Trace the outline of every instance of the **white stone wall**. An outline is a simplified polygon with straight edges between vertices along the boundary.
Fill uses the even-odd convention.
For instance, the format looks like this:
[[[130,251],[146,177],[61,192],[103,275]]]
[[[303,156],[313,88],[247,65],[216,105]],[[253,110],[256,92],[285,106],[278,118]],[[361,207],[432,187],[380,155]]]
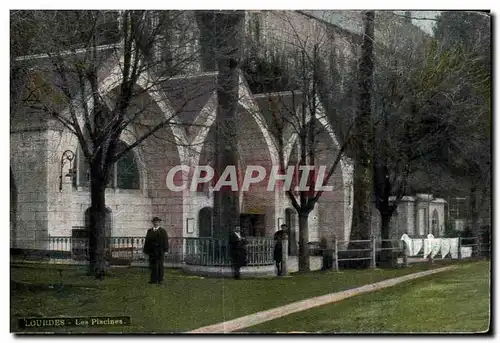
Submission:
[[[406,233],[410,236],[414,234],[414,204],[412,199],[407,199],[412,197],[404,197],[400,202],[397,208],[397,214],[390,223],[393,229],[393,236],[399,238],[402,234]]]
[[[407,205],[408,206],[407,215],[408,234],[411,235],[417,235],[416,221],[415,208],[415,203],[413,202],[408,202]]]
[[[47,147],[48,135],[47,131],[42,128],[25,128],[32,131],[24,131],[19,126],[16,131],[11,131],[10,138],[10,164],[17,189],[17,215],[16,232],[15,237],[10,237],[15,240],[12,245],[19,248],[27,248],[40,249],[44,248],[48,233],[49,221],[46,195],[48,186],[47,179]]]
[[[151,220],[152,216],[151,209],[151,199],[143,195],[141,191],[127,190],[120,190],[108,189],[106,192],[106,205],[111,211],[112,230],[111,235],[118,237],[126,237],[145,236],[147,229],[151,227]],[[87,191],[75,191],[72,195],[73,200],[72,205],[72,224],[75,226],[85,226],[85,212],[90,206],[90,193]],[[66,235],[60,231],[53,234],[55,235]],[[162,223],[162,227],[170,228]]]
[[[90,193],[88,188],[73,188],[71,177],[65,177],[69,170],[70,164],[66,163],[63,168],[63,190],[59,190],[61,170],[61,156],[65,150],[76,151],[77,145],[76,138],[63,131],[47,130],[47,158],[44,164],[47,172],[46,191],[43,195],[47,202],[48,236],[71,236],[73,227],[85,227],[85,212],[90,206]],[[144,188],[145,183],[141,182],[142,188],[137,190],[106,189],[106,204],[112,213],[112,236],[143,236],[150,225],[151,214],[151,202]],[[143,181],[145,173],[142,169],[140,173]],[[74,160],[71,167],[75,167]]]
[[[303,49],[306,51],[311,51],[316,43],[320,49],[320,53],[327,53],[331,52],[332,46],[338,56],[340,53],[348,59],[353,57],[355,50],[351,35],[346,33],[345,31],[337,30],[331,26],[302,14],[295,11],[264,11],[259,14],[261,21],[261,34],[260,41],[268,47],[277,51],[296,51]],[[330,42],[335,42],[334,46]]]

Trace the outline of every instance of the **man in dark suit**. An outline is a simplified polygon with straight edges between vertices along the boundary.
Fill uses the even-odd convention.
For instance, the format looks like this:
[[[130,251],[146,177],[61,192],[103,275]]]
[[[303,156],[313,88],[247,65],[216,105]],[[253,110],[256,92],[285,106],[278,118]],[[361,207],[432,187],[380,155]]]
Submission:
[[[234,231],[230,233],[229,237],[229,241],[230,255],[232,263],[233,275],[234,279],[240,279],[240,268],[246,265],[246,246],[247,242],[242,236],[239,227],[236,227]]]
[[[168,236],[166,230],[159,226],[161,219],[157,217],[152,218],[153,227],[148,230],[146,235],[143,252],[149,256],[149,263],[151,274],[149,283],[156,283],[161,284],[164,276],[164,256],[168,249]]]
[[[276,267],[276,271],[278,276],[282,276],[283,274],[283,241],[286,240],[288,232],[288,228],[286,224],[282,224],[280,230],[276,231],[274,235],[274,247],[273,256],[275,261]]]

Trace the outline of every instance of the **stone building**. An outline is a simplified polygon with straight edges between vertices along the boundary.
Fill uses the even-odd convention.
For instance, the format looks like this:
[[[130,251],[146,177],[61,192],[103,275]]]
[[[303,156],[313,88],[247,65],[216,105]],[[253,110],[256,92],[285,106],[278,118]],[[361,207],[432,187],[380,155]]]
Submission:
[[[149,91],[136,98],[132,107],[146,109],[139,120],[140,125],[130,126],[120,137],[121,144],[132,144],[135,135],[145,129],[141,125],[153,125],[161,120],[176,113],[174,122],[160,130],[152,137],[126,155],[114,166],[112,179],[106,191],[106,201],[108,209],[107,232],[108,236],[125,237],[143,236],[153,216],[159,216],[171,237],[211,237],[213,194],[210,186],[178,192],[170,190],[165,182],[168,171],[179,164],[191,166],[211,164],[213,156],[213,125],[216,112],[217,96],[215,89],[217,72],[205,69],[206,56],[200,48],[200,56],[187,65],[184,71],[162,82],[156,90]],[[88,170],[76,139],[69,131],[43,114],[20,108],[11,114],[10,140],[11,190],[11,247],[45,249],[48,237],[65,237],[78,235],[88,224],[88,212],[90,205]],[[358,48],[360,14],[354,11],[350,18],[359,25],[345,28],[345,20],[338,23],[320,20],[312,14],[292,11],[246,12],[244,25],[247,39],[285,51],[301,41],[311,42],[320,40],[327,36],[335,42],[333,53],[345,60],[355,60]],[[292,103],[292,97],[301,95],[293,90],[261,93],[253,93],[244,75],[240,73],[238,113],[238,148],[241,169],[249,165],[260,165],[269,170],[278,164],[278,150],[270,132],[272,114],[269,108],[269,99],[277,99],[282,103]],[[284,193],[279,191],[268,192],[264,183],[252,186],[249,192],[240,192],[241,225],[251,236],[271,236],[282,222],[291,226],[290,247],[292,254],[296,249],[298,238],[298,222],[295,211]],[[343,240],[349,240],[352,211],[352,160],[343,157],[330,182],[334,191],[324,193],[309,218],[309,241],[319,241],[320,237],[334,235]],[[404,210],[398,211],[397,225],[406,226],[416,234],[421,234],[424,220],[434,227],[434,218],[435,201],[428,201],[429,206],[424,206],[425,201],[417,196],[418,202],[407,196],[402,202]],[[326,118],[320,102],[316,117],[324,130],[318,144],[322,147],[317,159],[317,165],[326,164],[334,159],[340,146],[335,125]],[[116,59],[103,53],[105,62],[101,71],[104,96],[112,100],[117,91],[113,86],[120,71]],[[195,38],[180,51],[185,54],[198,50],[197,46],[203,41],[203,31],[196,27],[195,13],[186,13],[186,19],[194,28],[187,33]],[[297,136],[291,129],[285,130],[286,151],[285,158],[291,165],[298,160]],[[36,69],[44,58],[26,58],[31,69]],[[138,86],[147,90],[150,74],[138,80]],[[410,214],[415,206],[422,209],[423,216]],[[441,230],[443,218],[438,210],[438,229]],[[64,157],[74,154],[74,159],[70,161]],[[245,54],[251,54],[249,42]]]
[[[399,238],[406,233],[411,237],[426,236],[431,233],[436,237],[442,237],[445,233],[446,210],[447,202],[441,198],[436,198],[430,194],[417,194],[414,196],[403,196],[399,203],[397,208],[390,221],[391,232],[392,238]],[[380,231],[380,215],[377,209],[373,207],[372,212],[372,231],[375,236],[379,235]]]

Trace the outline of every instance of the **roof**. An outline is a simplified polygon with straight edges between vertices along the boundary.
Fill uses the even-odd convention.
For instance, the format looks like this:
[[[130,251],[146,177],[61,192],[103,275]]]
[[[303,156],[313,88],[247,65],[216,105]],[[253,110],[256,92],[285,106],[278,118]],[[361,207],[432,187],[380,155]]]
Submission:
[[[431,201],[433,203],[447,203],[447,201],[445,199],[441,198],[437,198]]]
[[[159,87],[169,101],[176,112],[176,116],[183,124],[187,124],[186,130],[194,121],[216,89],[217,78],[216,73],[208,73],[192,76],[176,76],[160,82]],[[17,58],[12,65],[15,66],[18,80],[11,80],[14,95],[18,98],[26,92],[25,85],[32,84],[45,89],[43,94],[54,98],[50,105],[54,110],[62,110],[68,106],[67,100],[61,90],[62,81],[60,76],[56,71],[53,64],[53,59],[47,55],[33,55]],[[97,56],[100,69],[99,78],[107,77],[117,64],[116,47],[108,46],[103,48],[99,47]],[[68,61],[69,68],[73,68],[74,63],[85,54],[86,50],[79,50],[75,52],[64,52],[64,62]],[[77,75],[71,71],[65,72],[72,94],[78,94],[80,90]]]
[[[417,194],[417,197],[413,196],[404,196],[399,200],[402,202],[412,202],[416,201],[418,196],[422,196],[424,194]],[[433,203],[447,203],[447,201],[441,198],[435,198],[429,202]],[[395,197],[394,196],[390,196],[389,199],[390,201],[394,201],[395,199]],[[431,196],[433,195],[428,195]]]
[[[11,63],[11,96],[10,127],[11,131],[22,130],[27,130],[51,127],[62,127],[55,123],[56,119],[48,112],[60,113],[68,107],[70,101],[79,97],[80,93],[80,86],[75,67],[78,61],[85,61],[84,49],[71,52],[63,52],[64,57],[62,63],[57,63],[56,56],[51,56],[44,54],[24,56],[14,59]],[[97,63],[100,67],[99,78],[105,77],[116,64],[115,46],[108,46],[97,51]],[[58,66],[65,66],[64,76],[67,78],[65,83],[55,66],[55,61]],[[72,95],[70,99],[64,94],[62,89],[67,86]],[[44,105],[48,108],[43,110]]]
[[[184,76],[171,78],[162,82],[159,87],[163,92],[170,102],[179,119],[183,124],[192,125],[200,112],[217,89],[217,73],[208,73],[191,76]]]

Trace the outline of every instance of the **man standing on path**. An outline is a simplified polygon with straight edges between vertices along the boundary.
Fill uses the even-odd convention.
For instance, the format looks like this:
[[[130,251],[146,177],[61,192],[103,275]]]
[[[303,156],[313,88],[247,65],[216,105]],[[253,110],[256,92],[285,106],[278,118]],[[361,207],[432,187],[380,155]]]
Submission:
[[[161,219],[157,217],[152,218],[153,228],[150,228],[147,232],[144,245],[143,252],[149,256],[149,265],[151,272],[149,284],[157,283],[161,285],[164,275],[164,256],[168,249],[168,236],[166,230],[159,226]]]
[[[240,227],[238,225],[234,231],[230,234],[229,239],[230,257],[232,262],[233,276],[236,280],[240,279],[240,268],[246,265],[246,247],[247,242],[241,235]]]
[[[277,231],[274,235],[274,250],[273,255],[276,265],[277,271],[277,275],[282,277],[283,273],[283,240],[285,240],[287,236],[287,234],[288,228],[286,224],[282,224],[280,230]]]

